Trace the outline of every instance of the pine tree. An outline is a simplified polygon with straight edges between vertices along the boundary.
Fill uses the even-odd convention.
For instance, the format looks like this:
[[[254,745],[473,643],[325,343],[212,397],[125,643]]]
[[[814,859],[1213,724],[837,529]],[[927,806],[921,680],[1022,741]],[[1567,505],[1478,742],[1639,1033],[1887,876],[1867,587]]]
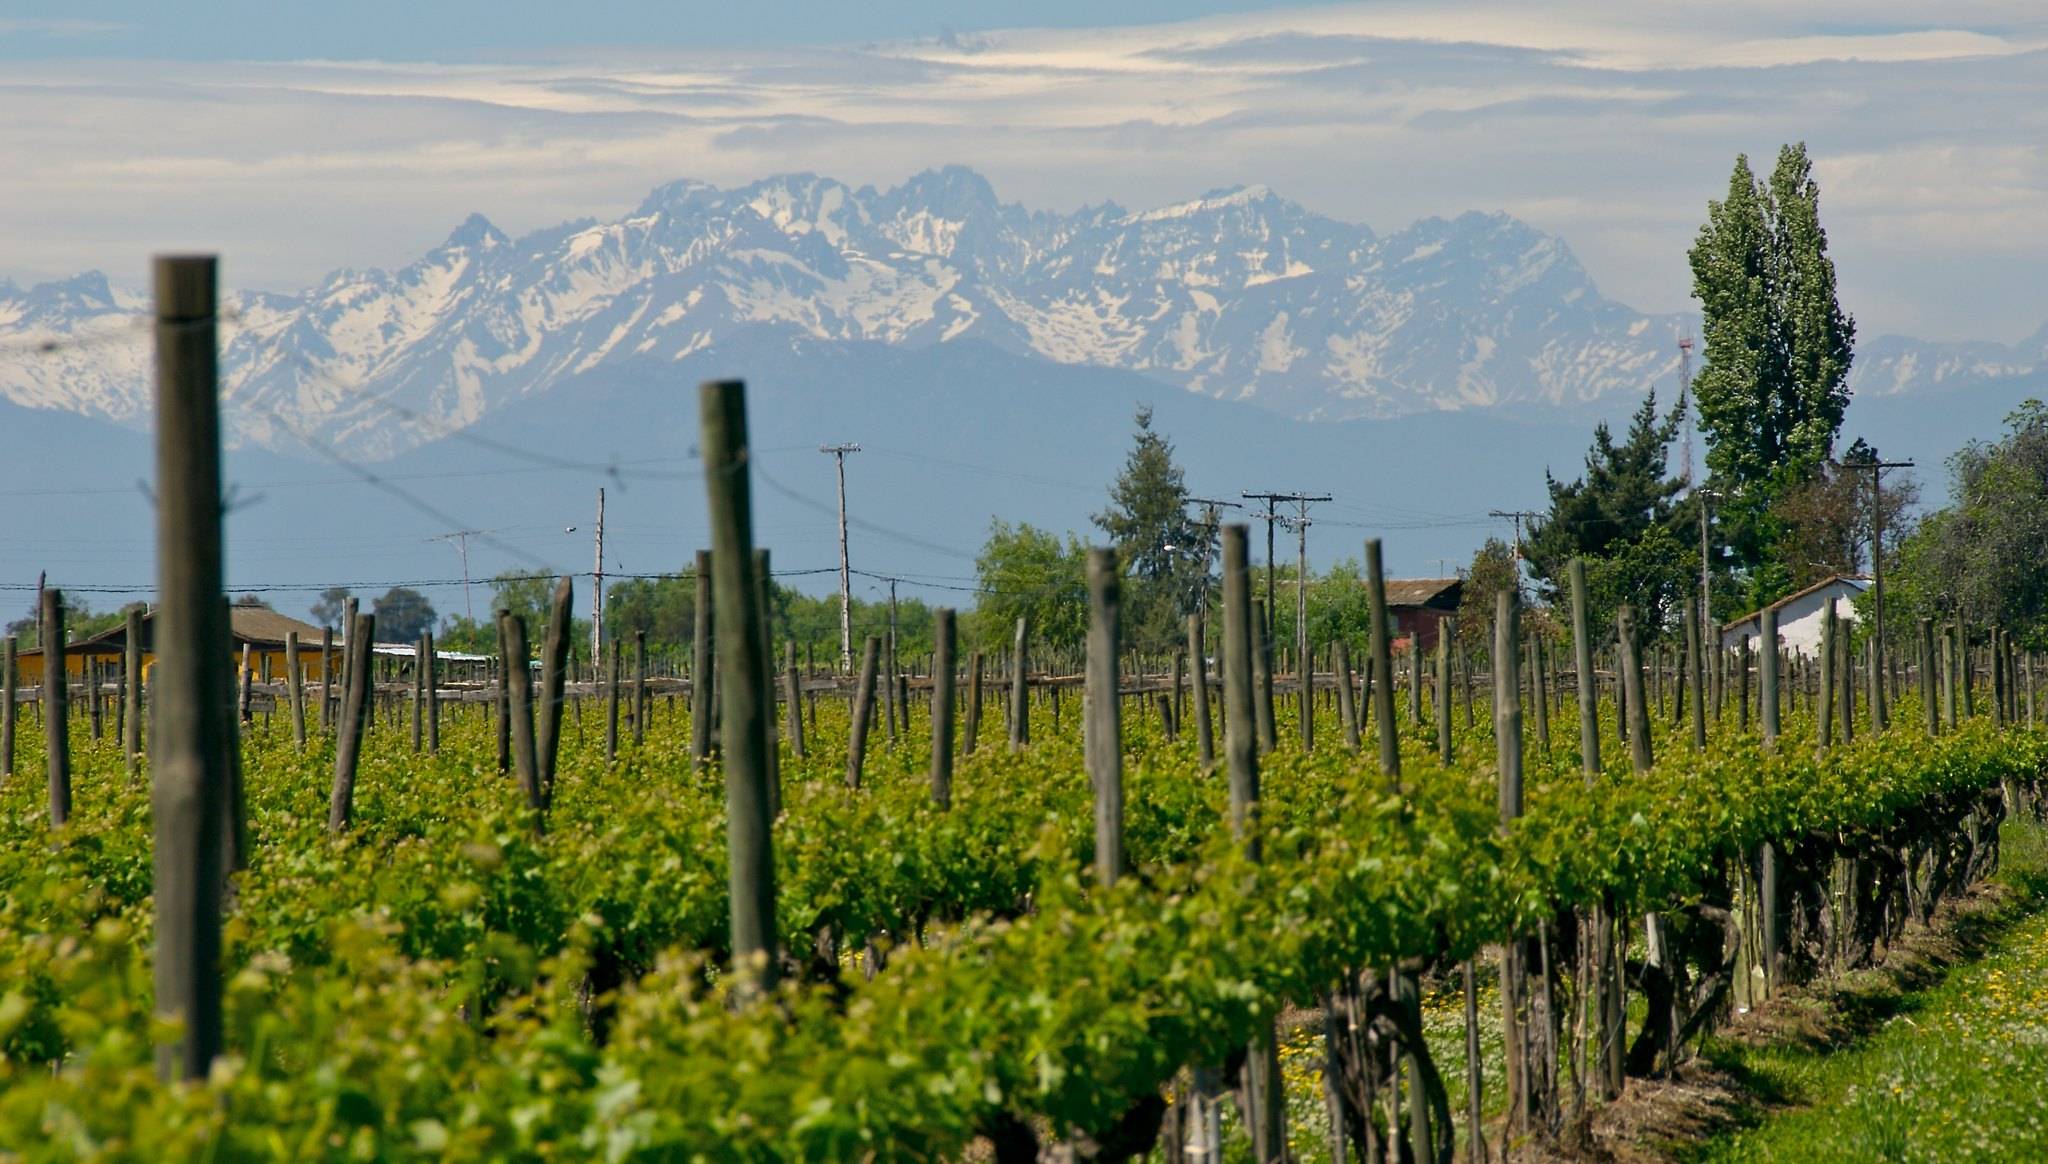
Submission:
[[[1095,524],[1109,537],[1131,582],[1124,595],[1125,638],[1137,646],[1154,647],[1178,643],[1182,616],[1195,609],[1207,580],[1211,552],[1209,531],[1187,513],[1189,493],[1169,439],[1152,429],[1152,408],[1143,405],[1136,411],[1134,442],[1123,468],[1110,488],[1109,507],[1092,518]]]

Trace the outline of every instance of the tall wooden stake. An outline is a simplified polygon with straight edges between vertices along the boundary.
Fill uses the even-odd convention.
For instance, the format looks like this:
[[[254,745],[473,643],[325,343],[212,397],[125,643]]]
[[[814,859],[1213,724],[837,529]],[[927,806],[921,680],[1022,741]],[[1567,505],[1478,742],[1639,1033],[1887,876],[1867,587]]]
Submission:
[[[1123,869],[1122,834],[1123,811],[1122,758],[1120,717],[1121,703],[1118,669],[1120,597],[1119,574],[1115,551],[1097,546],[1087,551],[1086,570],[1090,617],[1087,639],[1085,685],[1084,750],[1094,796],[1095,868],[1097,879],[1106,886],[1115,883]]]
[[[771,840],[771,767],[765,752],[772,709],[763,706],[769,668],[755,582],[748,439],[744,385],[737,381],[705,382],[700,389],[700,439],[713,538],[712,569],[721,707],[721,753],[726,782],[733,969],[756,990],[772,985],[777,976],[776,895]]]
[[[955,723],[955,671],[956,623],[954,609],[941,607],[934,610],[934,652],[932,682],[931,728],[931,790],[934,803],[943,810],[951,806]]]
[[[44,715],[49,822],[53,829],[62,828],[68,821],[71,799],[68,699],[69,695],[65,643],[64,608],[60,590],[46,587],[41,594],[42,651],[43,675],[40,692]]]

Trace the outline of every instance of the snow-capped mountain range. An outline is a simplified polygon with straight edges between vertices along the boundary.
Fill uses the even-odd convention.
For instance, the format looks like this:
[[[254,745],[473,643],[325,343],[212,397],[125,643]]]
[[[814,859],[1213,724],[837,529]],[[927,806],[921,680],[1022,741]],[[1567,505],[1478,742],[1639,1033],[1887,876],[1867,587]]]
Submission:
[[[511,239],[478,214],[404,269],[339,271],[299,294],[236,292],[223,297],[222,360],[231,440],[297,452],[310,441],[365,457],[390,456],[476,422],[506,402],[552,391],[586,374],[648,375],[746,332],[784,331],[792,338],[926,347],[969,338],[1052,361],[1133,371],[1200,394],[1245,401],[1303,420],[1385,418],[1440,410],[1591,405],[1674,378],[1683,317],[1642,315],[1603,296],[1563,242],[1502,213],[1430,219],[1388,236],[1318,215],[1255,185],[1136,213],[1109,203],[1059,215],[1002,203],[979,173],[949,166],[882,192],[810,175],[781,176],[730,190],[685,180],[660,187],[617,222],[578,221]],[[146,297],[93,273],[24,290],[0,281],[0,343],[30,354],[0,361],[0,398],[133,423],[145,415],[150,389]],[[2048,327],[2021,345],[1937,344],[1887,337],[1863,345],[1853,386],[1877,395],[2048,371]]]

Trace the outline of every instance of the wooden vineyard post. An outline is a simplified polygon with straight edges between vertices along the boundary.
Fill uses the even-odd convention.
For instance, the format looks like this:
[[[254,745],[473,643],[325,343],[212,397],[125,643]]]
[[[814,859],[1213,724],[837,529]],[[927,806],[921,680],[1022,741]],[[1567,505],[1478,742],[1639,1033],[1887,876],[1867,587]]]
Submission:
[[[1497,802],[1502,831],[1506,832],[1523,812],[1523,752],[1518,620],[1513,591],[1506,589],[1496,596],[1493,644],[1494,720],[1498,775]],[[1505,1067],[1509,1119],[1517,1133],[1527,1136],[1538,1101],[1530,1034],[1531,1013],[1524,939],[1515,936],[1502,944],[1501,966]]]
[[[1451,665],[1449,627],[1444,624],[1439,624],[1436,657],[1436,690],[1435,694],[1439,761],[1447,767],[1453,763]]]
[[[8,635],[0,639],[0,784],[13,777],[14,768],[17,718],[18,646],[14,636]]]
[[[779,732],[776,720],[776,683],[774,672],[771,623],[772,619],[770,550],[758,547],[754,552],[752,577],[755,594],[756,626],[761,664],[759,700],[762,711],[763,753],[767,767],[768,814],[771,820],[781,815],[781,788]]]
[[[1253,621],[1251,632],[1253,637],[1252,660],[1257,738],[1257,746],[1261,755],[1270,754],[1277,745],[1277,732],[1274,720],[1272,645],[1266,634],[1269,618],[1263,599],[1251,598]]]
[[[143,748],[143,678],[141,636],[141,610],[131,605],[124,613],[124,643],[123,654],[125,679],[122,692],[123,706],[121,737],[127,775],[132,779],[138,774]]]
[[[1208,683],[1206,657],[1203,639],[1203,623],[1201,614],[1189,614],[1186,619],[1193,715],[1195,719],[1200,763],[1205,770],[1212,768],[1215,762],[1215,746],[1210,710],[1210,691]],[[1355,728],[1353,742],[1355,749]]]
[[[933,801],[941,809],[950,808],[952,795],[953,757],[955,722],[955,679],[956,619],[954,609],[939,606],[934,612],[934,656],[932,669],[931,752],[930,778]],[[792,646],[790,656],[792,667],[792,731],[800,731],[800,720],[794,709],[794,651]]]
[[[1757,879],[1762,947],[1760,960],[1763,972],[1765,996],[1774,993],[1777,981],[1777,964],[1780,945],[1777,859],[1774,843],[1766,839],[1759,847],[1757,857]],[[1766,607],[1760,615],[1760,649],[1758,654],[1760,727],[1765,750],[1775,750],[1781,729],[1778,627],[1776,608]]]
[[[1697,751],[1704,751],[1707,745],[1706,732],[1706,684],[1704,675],[1700,624],[1696,600],[1689,593],[1684,600],[1684,619],[1686,631],[1686,653],[1685,668],[1688,679],[1693,748]]]
[[[615,640],[609,644],[611,649],[605,652],[607,669],[605,682],[606,710],[605,755],[608,765],[616,762],[619,737],[622,669],[622,655]]]
[[[865,638],[850,717],[848,755],[846,782],[849,788],[861,787],[867,736],[872,725],[881,646],[879,636],[869,635]]]
[[[1540,754],[1547,756],[1551,748],[1548,694],[1546,684],[1546,650],[1542,633],[1534,633],[1528,637],[1530,674],[1528,681],[1530,700],[1534,708],[1535,731],[1536,743]]]
[[[42,655],[43,669],[40,697],[43,704],[49,819],[52,829],[62,828],[68,821],[71,803],[68,697],[63,603],[60,590],[48,587],[41,594]]]
[[[1838,705],[1838,736],[1843,745],[1853,742],[1855,731],[1855,711],[1856,671],[1854,645],[1850,625],[1836,614],[1837,622],[1835,640],[1837,655],[1834,672]]]
[[[695,614],[691,681],[692,753],[699,772],[705,771],[715,750],[715,700],[719,691],[715,662],[717,656],[716,605],[712,576],[715,563],[711,551],[699,550],[695,562]],[[641,743],[641,728],[636,714],[635,729],[635,746]]]
[[[426,637],[424,632],[415,640],[411,698],[412,708],[410,742],[411,749],[416,755],[423,750],[425,730],[425,683]]]
[[[1016,622],[1012,655],[1012,686],[1010,698],[1009,748],[1014,752],[1023,750],[1029,743],[1028,661],[1027,656],[1027,621],[1021,615]]]
[[[1819,656],[1820,694],[1817,717],[1817,743],[1822,752],[1830,749],[1834,742],[1836,694],[1835,696],[1838,627],[1834,598],[1830,598],[1824,607],[1821,625],[1821,642]]]
[[[798,668],[795,642],[791,640],[785,643],[784,694],[787,728],[793,757],[801,761],[808,755],[802,704],[802,682]]]
[[[1625,605],[1617,614],[1617,631],[1622,674],[1622,687],[1629,727],[1628,736],[1633,768],[1639,772],[1647,771],[1653,764],[1648,707],[1645,697],[1642,667],[1635,637],[1635,624],[1633,611]]]
[[[334,680],[334,637],[332,626],[322,628],[321,667],[321,699],[320,722],[323,732],[332,733],[334,729],[334,701],[332,691]]]
[[[1337,704],[1339,720],[1344,730],[1347,750],[1355,753],[1359,750],[1361,741],[1356,703],[1355,676],[1347,643],[1340,639],[1335,643],[1333,653],[1333,667],[1337,689]]]
[[[227,612],[222,599],[222,539],[216,335],[216,264],[211,257],[165,257],[155,260],[157,374],[156,393],[156,518],[158,610],[153,624],[156,671],[151,749],[155,931],[154,977],[156,1014],[181,1022],[180,1040],[157,1048],[157,1073],[166,1080],[204,1079],[223,1044],[220,998],[221,898],[229,865],[224,848],[230,794],[231,734]]]
[[[648,692],[647,634],[645,630],[635,630],[635,670],[631,719],[633,727],[633,743],[637,750],[644,742],[647,719],[651,713],[651,703]]]
[[[303,753],[306,740],[303,675],[298,635],[296,631],[288,631],[286,638],[286,680],[290,711],[293,720],[295,748]]]
[[[494,694],[496,762],[499,773],[503,775],[512,771],[511,712],[510,691],[514,662],[506,624],[508,611],[501,609],[496,612],[495,622],[498,642],[499,664]],[[524,655],[517,661],[522,682],[526,676]]]
[[[426,708],[427,748],[429,754],[438,754],[440,719],[438,676],[438,653],[434,633],[430,630],[425,633],[424,687]]]
[[[560,578],[554,590],[543,642],[541,686],[542,699],[535,731],[536,769],[539,794],[537,828],[544,827],[544,817],[551,806],[559,755],[571,634],[572,580],[565,576]]]
[[[1381,558],[1381,541],[1375,538],[1365,541],[1373,662],[1372,707],[1378,735],[1380,768],[1395,788],[1399,789],[1401,773],[1398,734],[1394,719],[1394,703],[1391,659],[1390,628]]]
[[[1254,663],[1258,650],[1257,606],[1251,598],[1248,558],[1248,526],[1230,523],[1222,528],[1224,625],[1223,670],[1225,706],[1224,727],[1233,832],[1243,840],[1247,854],[1254,861],[1260,860],[1258,757],[1258,694],[1254,689]],[[1285,1149],[1284,1102],[1274,1032],[1270,1022],[1250,1046],[1245,1062],[1245,1091],[1250,1110],[1245,1114],[1255,1160],[1263,1164],[1282,1160]]]
[[[506,721],[509,731],[514,771],[538,830],[542,822],[543,802],[535,735],[527,632],[523,616],[504,610],[499,612],[501,639],[505,646],[506,670]]]
[[[700,438],[713,543],[712,557],[721,716],[721,750],[726,786],[733,969],[749,990],[764,990],[776,979],[775,881],[771,844],[771,766],[764,752],[773,710],[762,705],[770,690],[764,637],[759,628],[767,613],[757,608],[760,592],[752,573],[755,566],[744,386],[738,381],[705,382],[700,389]]]
[[[1888,708],[1885,696],[1879,653],[1874,638],[1865,651],[1866,692],[1872,730],[1881,733],[1888,729]]]
[[[345,647],[348,658],[345,687],[342,702],[336,713],[337,725],[335,772],[330,799],[329,829],[333,832],[345,831],[351,823],[354,787],[361,744],[370,712],[370,690],[373,680],[370,668],[374,615],[359,614],[346,632]]]
[[[983,702],[983,657],[980,650],[970,651],[967,666],[968,695],[964,729],[963,753],[967,755],[973,755],[977,745]]]
[[[1095,873],[1100,884],[1113,885],[1123,870],[1122,832],[1123,814],[1121,707],[1118,660],[1120,603],[1119,573],[1114,550],[1098,547],[1088,550],[1086,568],[1089,608],[1085,678],[1084,750],[1094,798]]]
[[[1766,607],[1760,615],[1760,645],[1758,655],[1759,677],[1759,719],[1764,742],[1767,747],[1775,745],[1781,729],[1780,668],[1780,654],[1777,630],[1777,610]]]
[[[1598,686],[1594,663],[1594,646],[1591,638],[1589,602],[1584,561],[1573,557],[1568,568],[1574,653],[1576,699],[1580,725],[1582,768],[1587,787],[1594,787],[1601,772],[1600,743],[1598,720]]]

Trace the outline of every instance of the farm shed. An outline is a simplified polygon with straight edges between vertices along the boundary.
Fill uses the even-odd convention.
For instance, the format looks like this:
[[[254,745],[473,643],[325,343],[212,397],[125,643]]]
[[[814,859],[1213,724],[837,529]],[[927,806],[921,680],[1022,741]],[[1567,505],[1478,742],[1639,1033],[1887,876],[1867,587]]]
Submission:
[[[1778,632],[1783,647],[1788,651],[1807,656],[1817,655],[1825,607],[1830,598],[1836,599],[1838,617],[1852,624],[1860,620],[1851,602],[1872,584],[1869,576],[1835,574],[1763,608],[1777,611]],[[1744,638],[1751,640],[1752,649],[1760,648],[1762,609],[1722,625],[1720,634],[1723,648],[1737,649]]]
[[[1426,652],[1434,649],[1444,622],[1456,614],[1462,599],[1463,578],[1390,580],[1385,583],[1386,599],[1390,616],[1394,623],[1396,637],[1411,637],[1417,649]]]
[[[266,607],[233,605],[230,609],[230,653],[238,674],[244,646],[249,647],[251,664],[259,673],[282,677],[286,672],[285,650],[287,633],[298,633],[302,665],[307,680],[320,682],[322,628],[294,619]],[[88,660],[105,667],[119,667],[126,645],[126,626],[124,622],[86,639],[67,644],[64,649],[65,668],[68,675],[82,676]],[[18,653],[19,681],[25,684],[39,683],[43,673],[43,660],[40,648],[25,648]],[[152,638],[154,610],[141,616],[140,643],[145,674],[153,664]],[[338,674],[342,639],[337,633],[334,663]]]

